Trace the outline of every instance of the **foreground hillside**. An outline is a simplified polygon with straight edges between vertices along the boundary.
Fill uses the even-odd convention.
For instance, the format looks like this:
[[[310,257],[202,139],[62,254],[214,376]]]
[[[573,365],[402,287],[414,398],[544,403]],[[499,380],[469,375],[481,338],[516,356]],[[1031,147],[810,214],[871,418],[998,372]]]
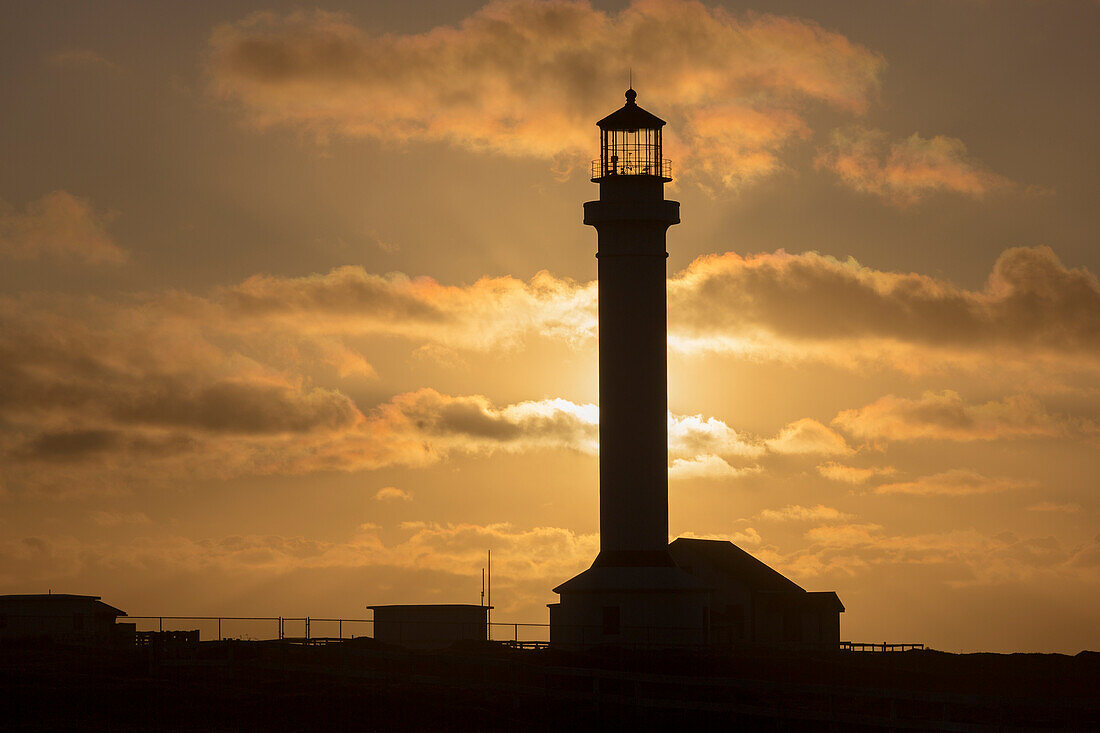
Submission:
[[[415,653],[383,646],[366,639],[322,646],[303,646],[273,642],[215,642],[160,648],[103,650],[28,645],[0,647],[0,683],[5,731],[81,730],[190,731],[273,730],[520,730],[629,726],[636,728],[695,726],[752,729],[1082,730],[1100,728],[1100,655],[973,654],[957,655],[928,651],[889,653],[784,653],[757,651],[711,656],[610,651],[589,656],[477,646],[432,653]]]

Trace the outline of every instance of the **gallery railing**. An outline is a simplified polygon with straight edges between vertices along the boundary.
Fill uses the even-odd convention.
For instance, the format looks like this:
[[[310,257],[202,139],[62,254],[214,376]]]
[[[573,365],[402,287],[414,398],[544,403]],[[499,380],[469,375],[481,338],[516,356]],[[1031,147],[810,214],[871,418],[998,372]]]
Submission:
[[[595,159],[591,161],[591,178],[595,181],[604,177],[619,176],[653,176],[670,179],[672,178],[672,163],[670,159],[652,160],[625,158],[625,159],[605,162],[601,159]]]

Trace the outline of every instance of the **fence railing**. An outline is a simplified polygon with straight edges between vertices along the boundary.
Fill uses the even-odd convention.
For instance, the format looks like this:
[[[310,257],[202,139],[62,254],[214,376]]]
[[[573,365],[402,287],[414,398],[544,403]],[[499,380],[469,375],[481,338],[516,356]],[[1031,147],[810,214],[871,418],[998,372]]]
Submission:
[[[925,648],[923,643],[868,643],[860,642],[842,641],[839,648],[843,651],[867,651],[876,652],[899,651],[922,650]]]
[[[128,616],[119,620],[136,624],[136,631],[159,631],[198,630],[201,640],[239,639],[245,640],[306,639],[319,638],[346,639],[373,635],[373,619],[314,617],[242,617],[217,616]]]
[[[374,619],[311,617],[241,617],[219,616],[126,616],[119,621],[135,623],[137,631],[170,631],[199,630],[201,640],[226,639],[256,640],[329,638],[334,639],[346,639],[374,635]],[[549,623],[489,622],[487,633],[488,640],[497,641],[543,643],[549,643]],[[439,622],[424,622],[438,627]],[[420,622],[408,621],[403,623],[414,625]]]
[[[130,616],[120,620],[136,624],[138,632],[198,631],[200,641],[228,639],[253,640],[332,641],[374,636],[374,620],[358,618],[303,617],[157,616]],[[489,640],[517,648],[531,649],[548,647],[550,640],[550,625],[546,623],[489,622],[486,635]],[[842,641],[837,643],[776,642],[768,646],[861,652],[878,652],[920,650],[925,648],[923,643],[903,643]],[[623,626],[620,638],[607,638],[599,626],[565,630],[580,633],[581,638],[572,641],[583,643],[596,639],[607,643],[627,645],[638,644],[649,647],[661,646],[661,642],[647,634],[640,636],[638,632],[655,630]],[[718,647],[758,646],[750,641],[710,645]],[[437,627],[444,625],[437,622],[422,622]],[[405,621],[410,626],[419,625],[417,621]],[[671,630],[662,627],[660,637]]]

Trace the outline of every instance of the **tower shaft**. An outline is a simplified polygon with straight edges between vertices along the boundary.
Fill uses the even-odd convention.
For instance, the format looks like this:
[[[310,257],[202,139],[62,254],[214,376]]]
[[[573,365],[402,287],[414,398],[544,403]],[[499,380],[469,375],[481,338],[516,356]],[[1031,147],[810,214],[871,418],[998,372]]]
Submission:
[[[672,566],[668,551],[667,406],[667,380],[666,229],[679,221],[679,203],[664,200],[662,179],[651,176],[605,177],[600,183],[600,201],[585,203],[585,222],[598,231],[600,456],[600,525],[601,551],[595,566]]]

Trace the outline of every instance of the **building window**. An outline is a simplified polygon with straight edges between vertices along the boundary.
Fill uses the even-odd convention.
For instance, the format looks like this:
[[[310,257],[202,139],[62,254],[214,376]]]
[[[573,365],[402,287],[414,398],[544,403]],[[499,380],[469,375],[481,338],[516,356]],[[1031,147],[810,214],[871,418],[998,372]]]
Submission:
[[[616,606],[603,607],[603,635],[616,635],[620,634],[620,607]]]

